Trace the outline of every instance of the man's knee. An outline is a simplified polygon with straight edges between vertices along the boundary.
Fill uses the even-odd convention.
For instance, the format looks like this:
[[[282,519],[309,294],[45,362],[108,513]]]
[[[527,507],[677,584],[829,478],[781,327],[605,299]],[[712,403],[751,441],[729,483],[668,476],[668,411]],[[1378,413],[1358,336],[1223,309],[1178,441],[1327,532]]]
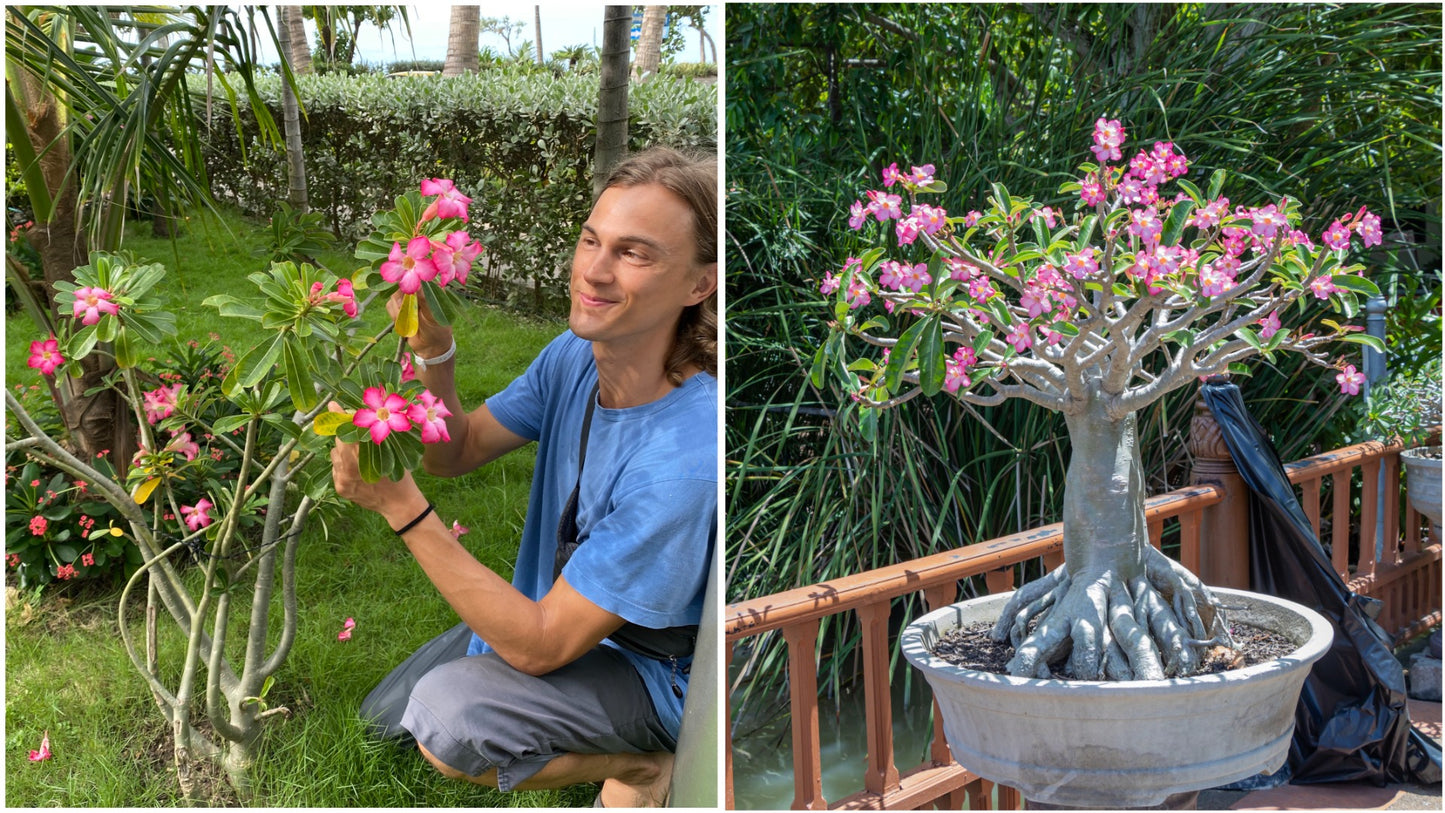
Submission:
[[[429,751],[424,745],[418,743],[418,749],[421,754],[439,773],[450,779],[463,780],[496,788],[496,768],[489,769],[480,776],[473,777],[460,770],[451,767]]]

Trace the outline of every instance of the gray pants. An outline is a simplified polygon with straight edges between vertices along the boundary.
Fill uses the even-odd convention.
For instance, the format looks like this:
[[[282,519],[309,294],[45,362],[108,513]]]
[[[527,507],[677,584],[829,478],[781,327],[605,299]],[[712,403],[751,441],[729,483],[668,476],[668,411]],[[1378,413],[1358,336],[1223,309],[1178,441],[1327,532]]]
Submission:
[[[537,678],[514,669],[494,653],[463,658],[434,668],[417,682],[400,723],[430,752],[448,766],[474,777],[496,767],[498,788],[509,792],[562,753],[592,754],[641,753],[673,750],[677,743],[662,726],[642,679],[623,655],[610,647],[598,646],[572,663]]]

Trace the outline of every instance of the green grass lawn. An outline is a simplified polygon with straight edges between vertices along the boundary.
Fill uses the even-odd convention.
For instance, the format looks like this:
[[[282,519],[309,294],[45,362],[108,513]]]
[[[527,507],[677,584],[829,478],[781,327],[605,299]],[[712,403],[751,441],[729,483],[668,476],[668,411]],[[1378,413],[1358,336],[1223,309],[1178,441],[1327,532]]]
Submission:
[[[290,717],[271,719],[255,774],[258,805],[310,807],[387,806],[575,806],[591,803],[594,787],[506,794],[441,778],[414,750],[365,740],[355,709],[373,686],[410,652],[457,619],[381,518],[348,505],[326,523],[310,523],[299,549],[298,594],[301,607],[296,643],[266,700],[290,708]],[[6,807],[81,806],[127,807],[183,804],[174,775],[167,727],[120,643],[116,618],[120,587],[57,582],[38,596],[6,590]],[[260,335],[259,326],[244,320],[221,320],[200,301],[216,292],[255,297],[246,275],[268,265],[251,252],[265,243],[262,227],[227,214],[222,221],[193,219],[178,243],[150,238],[148,224],[131,227],[125,247],[172,269],[162,288],[179,320],[181,338],[207,343],[212,333],[238,352]],[[467,476],[448,481],[419,474],[418,480],[447,523],[454,519],[472,529],[461,540],[481,561],[509,579],[526,508],[535,450],[530,446]],[[474,407],[517,375],[564,324],[477,306],[468,309],[457,326],[459,387],[463,402]],[[6,386],[38,384],[38,375],[24,365],[36,328],[22,312],[6,317]],[[337,273],[349,274],[357,265],[346,253],[336,252],[317,258]],[[53,759],[32,763],[26,757],[48,730]],[[379,300],[363,317],[373,334],[387,318]],[[178,633],[165,632],[160,643],[163,656],[181,651]],[[338,643],[336,635],[347,616],[357,620],[352,640]],[[220,786],[212,802],[233,805],[236,799]],[[144,602],[141,596],[129,615],[137,632]],[[233,628],[244,626],[245,608],[233,613]]]

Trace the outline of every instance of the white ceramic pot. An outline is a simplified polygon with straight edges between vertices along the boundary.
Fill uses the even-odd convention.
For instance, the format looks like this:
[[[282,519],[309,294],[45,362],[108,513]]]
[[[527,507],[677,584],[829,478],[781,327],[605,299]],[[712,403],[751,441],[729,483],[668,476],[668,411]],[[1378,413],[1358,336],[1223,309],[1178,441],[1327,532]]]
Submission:
[[[1442,473],[1441,446],[1412,448],[1401,452],[1401,460],[1405,468],[1407,497],[1412,508],[1429,519],[1431,526],[1430,543],[1438,543],[1441,538],[1442,506]],[[1427,453],[1435,456],[1426,458]]]
[[[1229,623],[1245,622],[1284,635],[1299,647],[1290,655],[1241,669],[1216,674],[1153,681],[1097,682],[1027,679],[957,667],[931,654],[932,643],[956,627],[982,621],[992,624],[1010,594],[1000,594],[963,602],[929,613],[907,626],[902,637],[903,654],[926,675],[942,712],[946,737],[956,761],[984,778],[1019,789],[1028,800],[1059,806],[1119,808],[1156,806],[1173,794],[1214,787],[1280,768],[1286,758],[1293,731],[1296,701],[1311,664],[1327,651],[1334,633],[1324,616],[1292,602],[1244,591],[1216,589],[1214,593],[1227,608]]]

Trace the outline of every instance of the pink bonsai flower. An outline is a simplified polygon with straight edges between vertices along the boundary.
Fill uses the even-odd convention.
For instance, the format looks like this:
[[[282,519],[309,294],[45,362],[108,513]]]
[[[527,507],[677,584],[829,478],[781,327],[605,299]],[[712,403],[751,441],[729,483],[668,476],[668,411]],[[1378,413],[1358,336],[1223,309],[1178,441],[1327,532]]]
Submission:
[[[213,521],[208,512],[214,505],[207,499],[203,497],[193,506],[182,505],[180,509],[186,525],[192,532],[211,525]]]
[[[1365,376],[1353,365],[1346,365],[1342,372],[1337,374],[1336,379],[1340,385],[1342,394],[1359,395],[1361,385],[1365,383]]]
[[[118,313],[118,305],[111,301],[113,297],[111,292],[99,287],[81,287],[74,290],[75,299],[73,307],[73,316],[81,319],[82,323],[87,326],[96,324],[100,320],[101,314],[108,314],[113,315]]]
[[[439,271],[430,256],[432,252],[432,243],[426,236],[417,236],[410,240],[404,253],[399,243],[395,243],[387,261],[381,264],[379,271],[384,280],[396,283],[403,294],[415,294],[420,288],[422,283],[434,279]]]
[[[189,431],[173,435],[172,439],[163,450],[184,455],[188,461],[193,461],[198,455],[200,450],[198,444],[192,441]]]
[[[363,399],[368,408],[358,409],[353,417],[353,424],[362,428],[369,428],[373,443],[381,444],[391,431],[405,432],[410,430],[411,423],[407,416],[408,403],[400,394],[389,393],[378,387],[372,387],[365,390]]]
[[[868,211],[860,200],[855,200],[849,210],[850,217],[848,222],[851,229],[857,230],[861,228],[866,221]]]
[[[56,369],[66,361],[60,353],[56,337],[52,334],[48,339],[41,341],[35,341],[30,343],[30,356],[27,362],[28,367],[39,370],[45,376],[53,375]]]
[[[442,286],[446,286],[454,279],[464,285],[473,262],[483,250],[483,246],[473,241],[465,231],[450,232],[443,243],[433,243],[432,263],[438,268],[437,283]]]
[[[356,318],[358,314],[358,308],[355,298],[354,285],[350,279],[342,278],[337,281],[336,290],[326,296],[329,301],[341,303],[345,314],[351,318]]]
[[[1096,122],[1093,137],[1095,144],[1091,149],[1098,160],[1102,163],[1110,160],[1117,161],[1121,159],[1122,155],[1119,148],[1125,139],[1125,132],[1119,120],[1110,120],[1100,117]]]
[[[1260,337],[1266,340],[1270,339],[1281,327],[1278,311],[1277,309],[1272,311],[1268,316],[1260,320],[1261,330]]]
[[[849,284],[847,290],[847,297],[851,309],[856,309],[865,306],[870,303],[871,297],[866,283],[859,277],[852,280]]]
[[[355,623],[354,618],[348,616],[343,625],[343,629],[337,634],[337,641],[346,641],[350,640]]]
[[[924,164],[926,165],[912,167],[910,175],[908,179],[912,184],[919,186],[926,186],[933,183],[934,179],[933,175],[935,168],[933,164]]]
[[[434,217],[445,218],[460,218],[464,223],[468,221],[468,206],[472,199],[460,193],[450,179],[430,179],[421,181],[420,188],[421,194],[428,196],[435,195],[440,196],[424,210],[421,220],[425,221]]]
[[[183,385],[178,384],[164,386],[143,394],[143,406],[147,422],[152,425],[170,416],[175,410]]]
[[[1349,249],[1351,236],[1350,229],[1339,220],[1335,220],[1322,235],[1322,241],[1332,250],[1340,251]]]
[[[1309,283],[1309,287],[1317,299],[1328,299],[1330,295],[1337,291],[1330,276],[1321,276]]]
[[[454,539],[459,539],[460,536],[469,532],[469,528],[462,526],[459,522],[454,520],[450,529],[450,532]]]
[[[418,401],[412,404],[405,416],[421,428],[422,443],[450,442],[448,429],[444,419],[452,414],[441,400],[425,389],[418,397]]]
[[[819,288],[820,292],[824,295],[829,295],[837,291],[840,285],[840,277],[831,273],[825,273],[824,279]]]
[[[1382,243],[1381,221],[1378,215],[1369,213],[1362,208],[1361,213],[1356,222],[1356,226],[1363,243],[1366,247],[1377,246]]]
[[[899,171],[896,161],[883,169],[881,174],[882,182],[885,187],[891,187],[903,177]]]

